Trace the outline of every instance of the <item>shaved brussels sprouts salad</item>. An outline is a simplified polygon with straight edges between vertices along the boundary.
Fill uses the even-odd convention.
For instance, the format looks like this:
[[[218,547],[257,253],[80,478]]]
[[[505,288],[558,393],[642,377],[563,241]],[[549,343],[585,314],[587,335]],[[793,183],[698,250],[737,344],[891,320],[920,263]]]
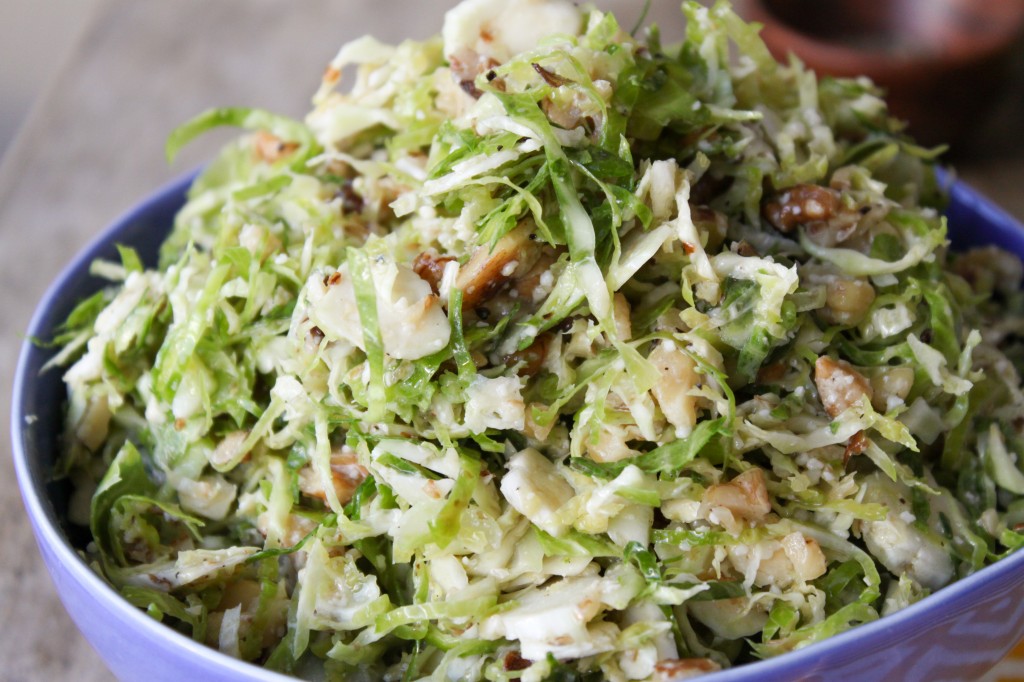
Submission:
[[[629,30],[608,13],[562,0],[467,0],[447,13],[441,36],[389,46],[367,37],[344,46],[329,66],[305,122],[254,109],[218,109],[202,114],[170,135],[168,155],[215,125],[247,129],[198,175],[153,268],[124,246],[119,261],[93,265],[112,285],[78,305],[59,336],[68,394],[66,452],[59,469],[74,482],[70,518],[92,531],[85,557],[127,600],[196,640],[267,668],[315,680],[665,680],[697,675],[793,650],[896,611],[1024,544],[1024,423],[1022,262],[992,247],[959,255],[949,251],[933,152],[913,145],[868,80],[819,79],[795,60],[780,65],[728,4],[683,3],[684,42],[663,45],[656,27]]]

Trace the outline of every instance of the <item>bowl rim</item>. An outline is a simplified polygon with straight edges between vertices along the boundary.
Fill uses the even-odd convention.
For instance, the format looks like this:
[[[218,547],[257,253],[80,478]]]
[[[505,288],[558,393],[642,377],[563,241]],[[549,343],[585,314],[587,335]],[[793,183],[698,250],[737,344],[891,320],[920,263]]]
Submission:
[[[198,642],[149,616],[126,600],[89,566],[52,519],[31,475],[26,430],[25,398],[31,390],[30,358],[38,349],[32,342],[44,329],[46,319],[70,280],[95,259],[97,252],[110,244],[115,233],[154,210],[154,205],[176,192],[180,194],[188,189],[198,171],[192,171],[167,182],[122,213],[96,236],[65,265],[36,306],[20,349],[12,390],[11,421],[12,453],[16,477],[26,511],[41,549],[44,544],[79,585],[109,607],[118,618],[155,640],[167,639],[169,644],[183,653],[210,666],[210,672],[231,673],[243,679],[283,682],[296,679],[230,656]],[[782,673],[795,669],[815,671],[814,662],[820,659],[845,660],[841,651],[860,641],[870,643],[887,640],[893,631],[912,636],[928,628],[934,619],[950,612],[949,603],[959,604],[953,614],[970,609],[970,596],[986,585],[1008,581],[1015,573],[1024,576],[1024,553],[1022,549],[940,589],[908,607],[801,648],[770,658],[747,663],[702,677],[710,682],[725,682],[757,679],[761,676]],[[997,233],[1018,240],[1024,252],[1024,225],[963,181],[954,179],[951,173],[938,169],[939,182],[949,192],[951,209],[956,201],[983,219]],[[845,658],[861,656],[856,650],[846,652]]]

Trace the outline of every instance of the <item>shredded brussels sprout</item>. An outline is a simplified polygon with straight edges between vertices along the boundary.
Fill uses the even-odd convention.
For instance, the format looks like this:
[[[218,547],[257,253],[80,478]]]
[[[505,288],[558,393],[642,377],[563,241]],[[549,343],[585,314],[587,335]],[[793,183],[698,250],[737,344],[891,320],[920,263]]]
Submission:
[[[685,41],[662,46],[655,26],[630,35],[608,14],[563,0],[468,0],[448,12],[441,37],[389,47],[367,37],[341,48],[304,123],[259,110],[219,109],[200,115],[170,135],[168,154],[215,125],[248,129],[198,176],[153,269],[123,246],[121,262],[94,265],[112,284],[74,310],[60,337],[69,395],[64,473],[73,479],[72,520],[91,529],[90,560],[129,601],[203,643],[268,668],[311,679],[659,680],[716,670],[796,649],[902,608],[1024,545],[1023,304],[1020,260],[996,249],[949,253],[933,154],[908,140],[870,81],[818,78],[796,61],[779,65],[727,4],[684,3]],[[355,71],[351,91],[336,89],[345,71]]]

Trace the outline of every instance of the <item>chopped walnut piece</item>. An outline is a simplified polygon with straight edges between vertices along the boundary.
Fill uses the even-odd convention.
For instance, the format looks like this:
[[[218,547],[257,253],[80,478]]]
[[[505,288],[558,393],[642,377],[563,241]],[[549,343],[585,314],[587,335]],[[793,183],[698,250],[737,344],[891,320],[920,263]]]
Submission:
[[[520,365],[517,373],[521,376],[532,376],[538,373],[543,366],[552,338],[551,334],[542,334],[536,338],[532,344],[526,348],[508,355],[504,359],[506,366]]]
[[[504,666],[506,671],[519,671],[527,669],[532,665],[532,661],[523,658],[518,650],[509,651],[504,658]]]
[[[439,295],[439,286],[443,276],[446,264],[455,260],[452,256],[440,256],[435,251],[431,250],[420,253],[413,262],[412,266],[414,273],[430,285],[432,291],[435,295]]]
[[[756,378],[757,383],[766,384],[771,384],[781,382],[785,377],[789,369],[788,364],[781,362],[777,362],[772,364],[762,366],[758,371]]]
[[[801,184],[787,189],[777,196],[764,204],[762,213],[765,219],[782,233],[790,233],[797,225],[828,220],[840,209],[840,194],[834,190],[817,185]]]
[[[286,142],[266,131],[262,130],[256,133],[253,146],[253,151],[257,160],[269,163],[274,163],[290,155],[299,148],[299,144],[294,142]]]
[[[826,306],[819,311],[820,316],[829,324],[856,325],[864,319],[875,299],[875,289],[866,279],[836,278],[827,283],[826,294]]]
[[[677,437],[684,437],[691,432],[696,423],[697,399],[689,391],[699,382],[695,364],[689,355],[672,344],[661,342],[649,353],[648,360],[658,369],[660,380],[652,387],[651,392],[666,418],[675,428]]]
[[[341,504],[345,504],[350,501],[356,489],[368,475],[368,471],[359,463],[355,451],[344,447],[341,451],[332,453],[330,459],[330,467],[335,491]],[[320,478],[312,466],[307,466],[299,472],[298,480],[299,488],[303,494],[323,500],[328,499]]]
[[[481,55],[469,49],[465,49],[449,56],[451,71],[453,77],[464,92],[476,100],[483,94],[475,85],[476,78],[479,74],[489,71],[499,64],[493,58]]]
[[[751,521],[761,521],[772,509],[767,489],[764,471],[757,467],[752,467],[728,482],[712,485],[704,493],[701,506],[704,518],[709,518],[716,508],[723,508],[729,511],[733,517],[741,517]]]
[[[550,268],[556,261],[556,253],[549,251],[543,251],[530,269],[516,279],[513,286],[517,296],[526,301],[541,302],[554,286],[555,278]]]
[[[559,87],[573,82],[543,67],[537,63],[532,63],[531,66],[542,78],[547,84],[553,87]]]
[[[814,379],[822,404],[829,416],[835,418],[847,409],[860,401],[863,396],[867,396],[870,401],[872,397],[872,388],[870,382],[847,362],[840,360],[834,360],[826,356],[820,356],[816,362]]]
[[[720,665],[711,659],[705,658],[689,658],[685,659],[666,659],[658,662],[655,666],[655,673],[653,679],[659,682],[675,682],[679,680],[695,677],[721,670]]]
[[[832,247],[838,244],[851,241],[864,228],[881,220],[885,214],[885,209],[875,210],[867,206],[846,206],[837,190],[815,185],[796,185],[765,201],[761,212],[765,220],[781,232],[789,234],[798,226],[803,226],[809,239],[821,246]]]
[[[804,581],[813,580],[823,575],[826,571],[828,562],[817,541],[798,532],[794,532],[782,538],[781,542],[785,554],[799,578]]]
[[[532,225],[528,223],[523,223],[498,240],[492,247],[486,244],[477,247],[470,259],[460,270],[456,282],[456,287],[462,291],[463,309],[473,309],[492,297],[513,278],[514,274],[526,265],[525,261],[535,249],[530,238]]]
[[[595,461],[602,463],[620,461],[631,457],[635,457],[638,453],[629,446],[629,442],[644,438],[636,424],[609,424],[605,423],[598,427],[596,439],[588,438],[585,448],[588,456]]]
[[[873,392],[872,403],[875,410],[881,413],[885,413],[897,406],[903,404],[913,386],[915,377],[913,368],[906,366],[884,367],[871,376],[871,384]]]
[[[738,241],[740,242],[735,242],[732,246],[732,250],[739,255],[746,257],[759,257],[757,250],[745,240]]]
[[[843,459],[844,468],[847,465],[851,457],[863,453],[867,448],[870,442],[863,431],[859,431],[849,438],[844,452]]]

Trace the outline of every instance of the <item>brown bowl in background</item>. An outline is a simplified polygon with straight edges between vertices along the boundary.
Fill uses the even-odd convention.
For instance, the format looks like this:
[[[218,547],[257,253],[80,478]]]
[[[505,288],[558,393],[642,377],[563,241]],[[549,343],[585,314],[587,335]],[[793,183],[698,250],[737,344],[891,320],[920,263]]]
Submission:
[[[892,114],[909,122],[909,132],[925,144],[951,143],[954,148],[967,143],[975,128],[982,124],[1007,82],[1010,56],[1024,26],[1024,0],[747,0],[742,7],[745,17],[763,24],[762,36],[774,56],[785,60],[791,52],[819,74],[849,77],[866,75],[886,90]]]

